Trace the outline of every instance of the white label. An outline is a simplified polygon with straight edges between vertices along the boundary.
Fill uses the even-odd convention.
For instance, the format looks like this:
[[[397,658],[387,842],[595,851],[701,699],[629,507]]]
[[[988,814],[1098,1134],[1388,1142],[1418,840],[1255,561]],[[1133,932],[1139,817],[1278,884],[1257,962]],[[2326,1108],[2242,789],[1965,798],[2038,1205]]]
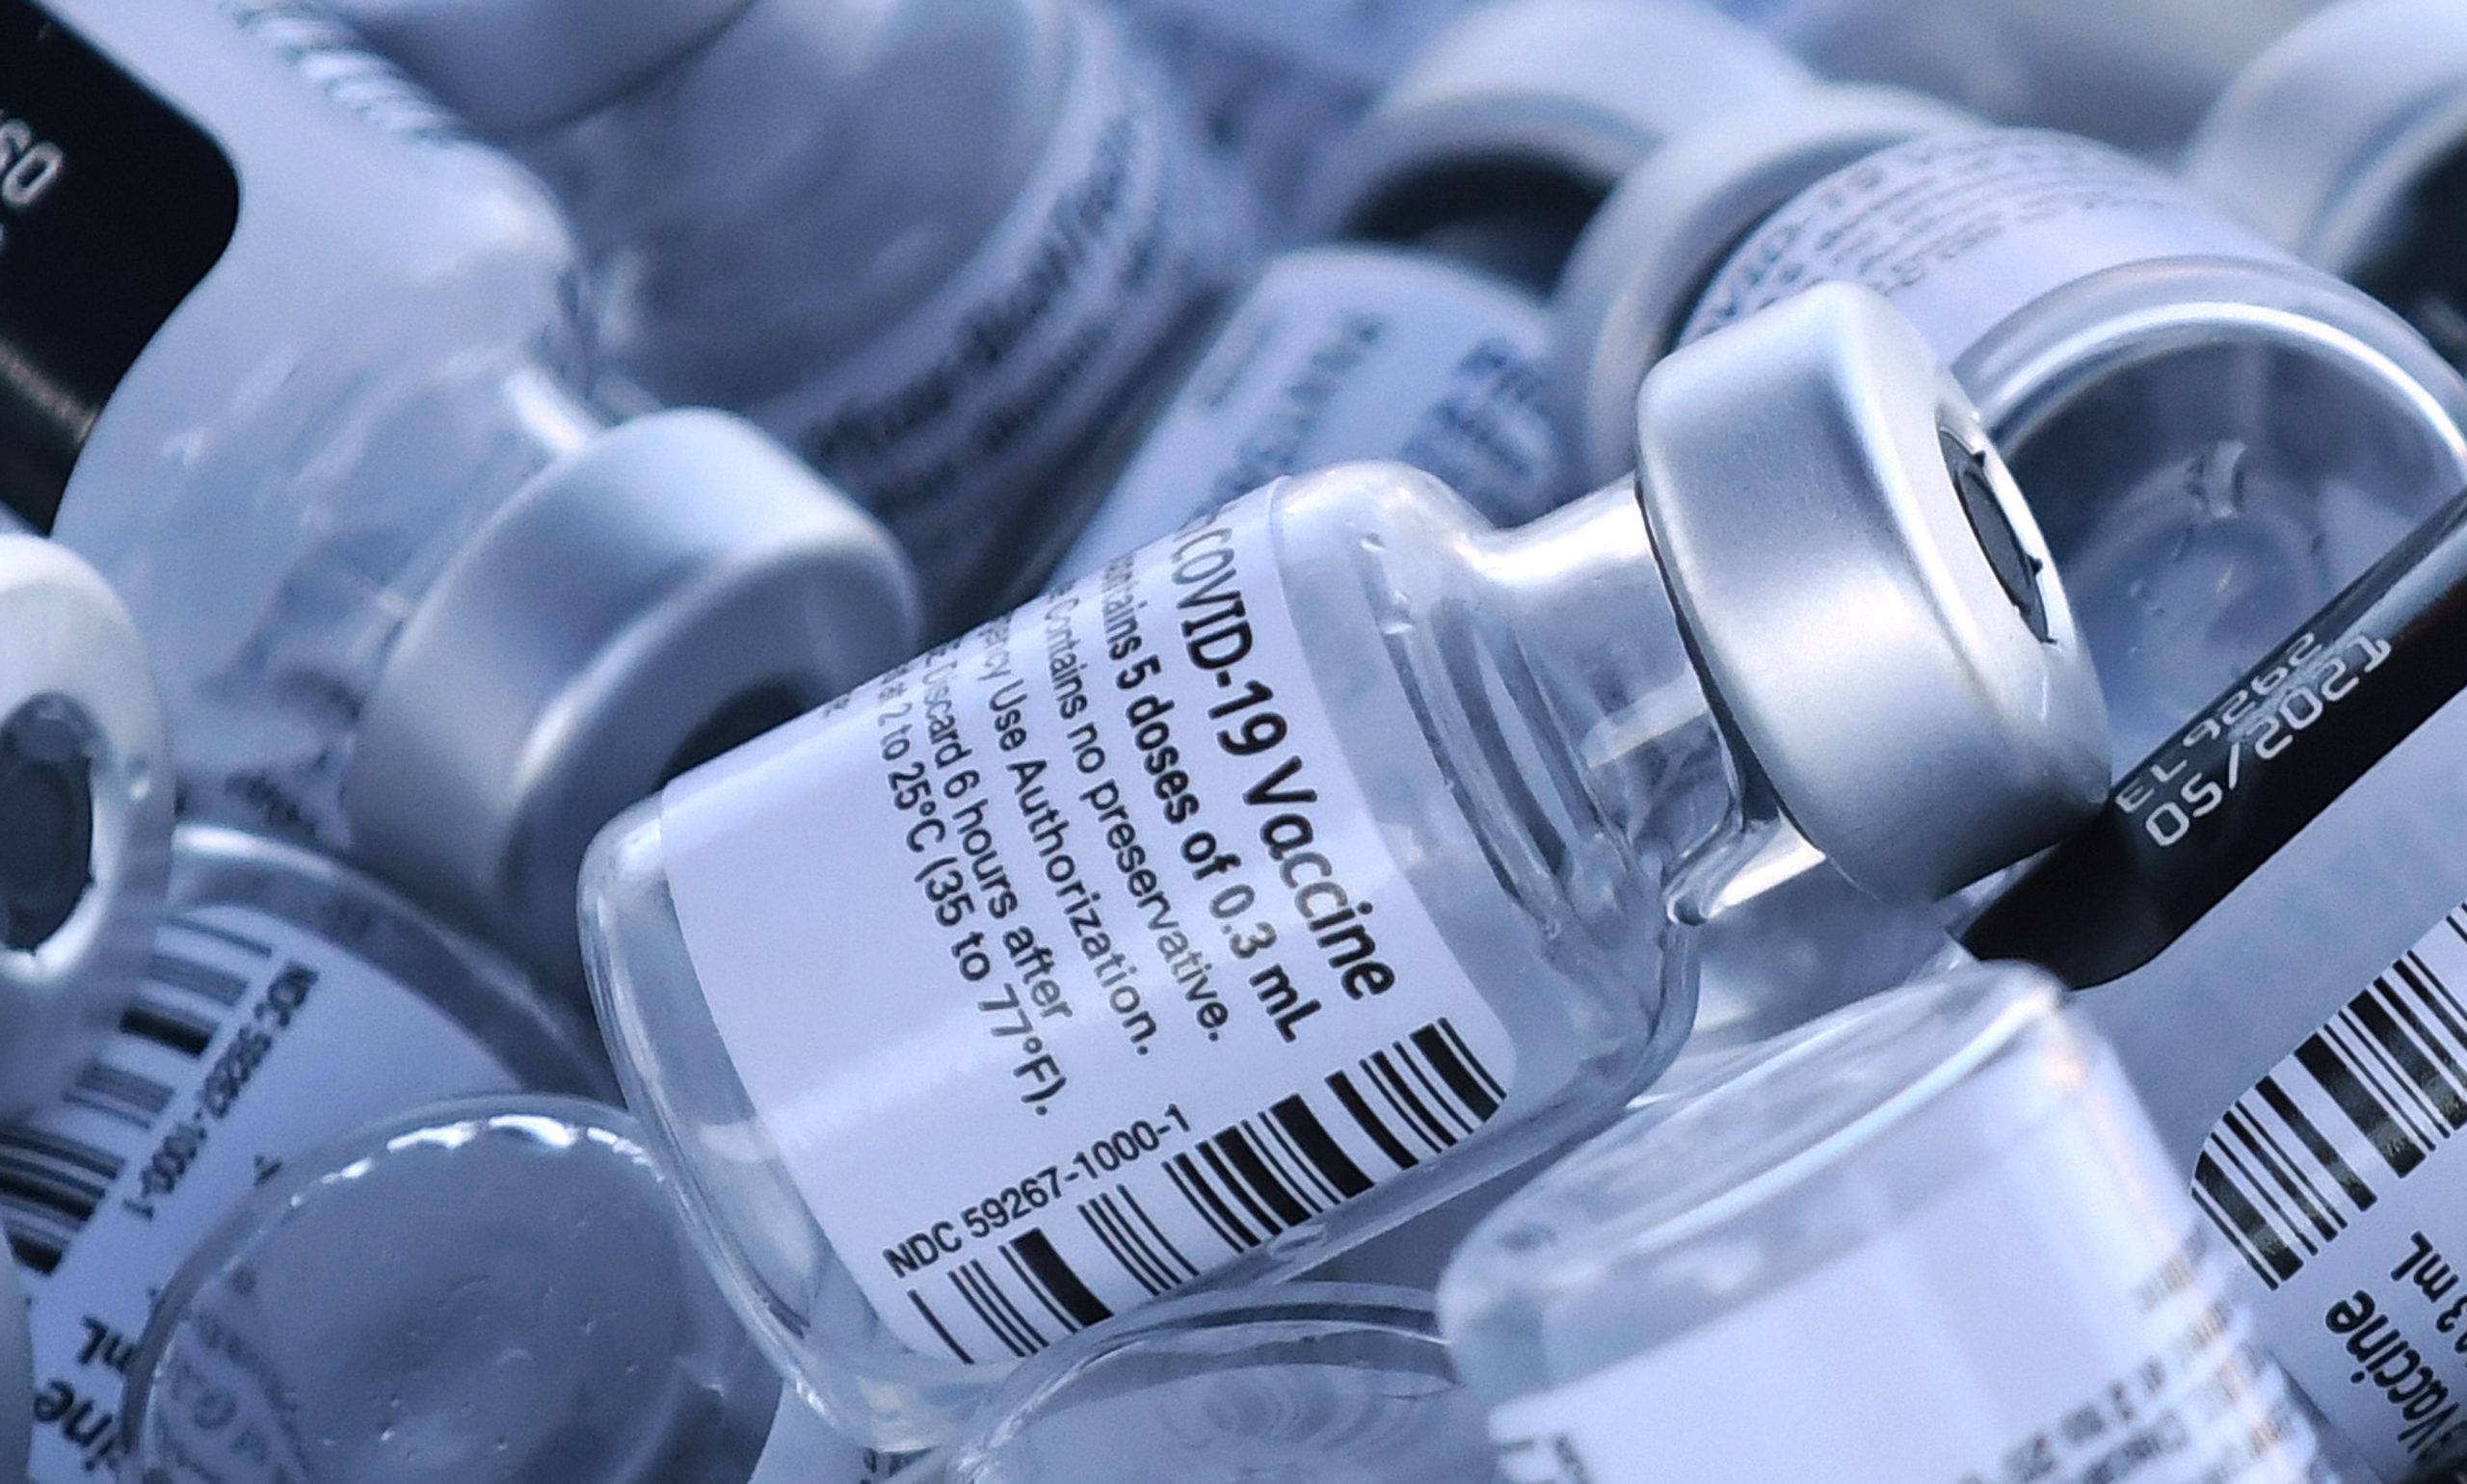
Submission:
[[[2315,1444],[2279,1374],[2250,1338],[2248,1318],[2231,1293],[2233,1259],[2167,1187],[2120,1188],[2113,1171],[2166,1168],[2144,1120],[2111,1118],[2104,1109],[2134,1106],[2120,1073],[2106,1061],[2079,1102],[1884,1235],[1674,1342],[1498,1409],[1492,1418],[1505,1478],[1517,1484],[1650,1484],[1677,1480],[1823,1480],[1830,1484],[2017,1484],[2131,1479],[2135,1484],[2259,1484],[2314,1478]]]
[[[1466,979],[1388,848],[1319,700],[1282,591],[1266,490],[958,641],[671,785],[662,812],[671,886],[691,958],[736,1069],[816,1219],[890,1330],[916,1349],[971,1362],[1007,1361],[1191,1281],[1473,1135],[1506,1098],[1515,1059],[1498,1017]]]
[[[235,905],[214,905],[183,914],[163,925],[145,985],[118,1033],[52,1111],[0,1136],[0,1211],[29,1293],[38,1382],[31,1480],[42,1484],[110,1476],[125,1378],[155,1296],[196,1243],[284,1158],[375,1120],[440,1098],[514,1088],[516,1079],[465,1030],[386,974],[292,924]]]
[[[2467,1290],[2453,1260],[2467,1262],[2467,1139],[2456,1138],[2467,1119],[2467,907],[2453,912],[2272,1069],[2222,1117],[2195,1159],[2194,1197],[2242,1256],[2262,1291],[2254,1301],[2288,1370],[2376,1471],[2393,1481],[2467,1455]]]
[[[1220,190],[1170,105],[1153,93],[1106,27],[1080,25],[1085,41],[1048,151],[1010,213],[950,280],[897,326],[799,390],[750,410],[754,418],[860,494],[900,537],[935,592],[989,574],[1017,534],[987,511],[1013,508],[1056,472],[1054,465],[1109,418],[1209,286],[1221,278],[1243,237],[1234,202]]]
[[[1396,459],[1435,474],[1498,525],[1517,525],[1544,513],[1564,494],[1565,470],[1544,405],[1544,372],[1552,327],[1542,306],[1516,289],[1438,262],[1391,252],[1327,249],[1286,254],[1271,266],[1148,435],[1135,458],[1058,569],[1058,581],[1071,581],[1276,478],[1350,460]]]
[[[1820,281],[1848,280],[1875,289],[1910,317],[1946,362],[1954,361],[2016,310],[2053,290],[2121,263],[2209,255],[2291,264],[2293,258],[2171,180],[2106,147],[2063,133],[1998,129],[1923,138],[1879,152],[1833,174],[1794,199],[1746,240],[1711,282],[1682,338],[1689,341]]]

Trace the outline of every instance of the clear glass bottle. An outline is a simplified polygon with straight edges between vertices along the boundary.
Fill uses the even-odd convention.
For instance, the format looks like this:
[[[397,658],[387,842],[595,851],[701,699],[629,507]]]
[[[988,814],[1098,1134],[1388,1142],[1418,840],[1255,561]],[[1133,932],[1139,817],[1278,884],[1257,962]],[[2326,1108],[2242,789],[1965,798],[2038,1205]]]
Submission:
[[[1676,1051],[1693,1009],[1687,922],[1789,818],[1872,891],[1925,899],[2030,851],[2071,824],[2107,774],[2097,689],[2027,517],[1960,398],[1908,328],[1870,295],[1846,288],[1809,298],[1667,362],[1640,395],[1644,472],[1518,531],[1493,532],[1434,480],[1390,464],[1349,465],[1276,485],[691,774],[609,827],[584,868],[584,937],[602,1023],[629,1098],[678,1172],[695,1226],[757,1336],[832,1419],[878,1446],[932,1443],[1011,1361],[1165,1290],[1293,1272],[1603,1118]]]
[[[948,1484],[1146,1484],[1163,1477],[1198,1484],[1491,1484],[1491,1455],[1480,1414],[1451,1369],[1426,1292],[1364,1285],[1297,1283],[1167,1300],[1118,1326],[1049,1349],[1012,1373],[951,1449],[943,1472]]]
[[[212,827],[184,824],[176,834],[169,913],[119,1029],[48,1108],[0,1132],[0,1224],[29,1293],[37,1365],[33,1481],[70,1484],[107,1470],[118,1455],[121,1390],[154,1294],[217,1220],[287,1157],[369,1121],[450,1095],[528,1088],[598,1093],[608,1076],[585,1025],[494,955],[453,934],[367,879],[296,848]]]
[[[2467,751],[2467,497],[2459,497],[2218,696],[2184,730],[2123,776],[2100,818],[2016,880],[1964,933],[1972,952],[2042,964],[2074,989],[2146,1100],[2173,1167],[2234,1258],[2263,1340],[2370,1468],[2353,1475],[2398,1483],[2467,1459],[2467,1310],[2456,1274],[2467,1259],[2467,778],[2457,762]]]
[[[2216,99],[2187,149],[2185,178],[2299,257],[2357,284],[2401,313],[2455,364],[2467,365],[2467,261],[2458,249],[2462,181],[2467,175],[2467,15],[2436,0],[2342,0],[2295,27],[2246,66]]]
[[[575,1098],[498,1095],[446,1100],[358,1128],[292,1160],[208,1234],[167,1285],[130,1367],[127,1479],[154,1484],[747,1484],[764,1448],[779,1385],[694,1255],[634,1121],[620,1109]],[[840,1442],[834,1456],[803,1451],[797,1476],[807,1484],[862,1484],[865,1465],[855,1444]]]
[[[1439,35],[1382,96],[1376,113],[1330,150],[1329,183],[1312,208],[1334,240],[1277,255],[1231,312],[1211,326],[1187,376],[1156,411],[1139,410],[1121,467],[1094,475],[1106,492],[1053,572],[1068,583],[1273,478],[1355,459],[1397,460],[1438,476],[1496,525],[1514,525],[1627,472],[1633,460],[1584,484],[1573,478],[1545,404],[1543,367],[1552,331],[1542,303],[1560,275],[1570,241],[1621,169],[1694,120],[1805,85],[1804,74],[1750,32],[1667,0],[1521,0],[1470,13]]]
[[[549,181],[569,209],[596,275],[595,315],[612,363],[657,397],[740,410],[867,502],[908,545],[944,632],[987,612],[1025,550],[1051,551],[1084,513],[1065,497],[1064,476],[1250,252],[1244,206],[1108,12],[1066,0],[736,0],[672,8],[547,0],[478,7],[442,0],[344,0],[339,12]]]
[[[577,287],[570,246],[546,197],[512,163],[449,131],[441,112],[327,21],[282,2],[8,0],[0,88],[35,139],[14,159],[66,162],[0,190],[0,218],[18,270],[0,283],[0,339],[41,372],[0,399],[20,433],[0,499],[94,563],[124,596],[154,651],[190,812],[350,850],[578,986],[570,896],[582,847],[600,823],[674,771],[907,653],[915,632],[910,579],[891,543],[862,513],[749,427],[712,412],[659,412],[613,430],[572,392],[592,369],[570,311]]]
[[[2100,668],[2122,757],[2139,756],[2467,481],[2467,384],[2402,321],[2356,290],[2300,263],[2166,178],[2088,141],[2042,131],[1975,130],[1915,139],[1880,151],[1810,187],[1746,236],[1701,294],[1683,341],[1815,282],[1843,278],[1877,288],[1913,318],[1974,398],[2047,533]]]
[[[2060,1001],[2043,974],[1992,965],[1921,982],[1844,1010],[1738,1061],[1714,1079],[1631,1115],[1513,1197],[1467,1240],[1441,1286],[1438,1309],[1458,1367],[1488,1409],[1503,1477],[1524,1484],[1631,1484],[1640,1480],[1818,1478],[1842,1482],[2103,1476],[2286,1484],[2319,1479],[2310,1430],[2227,1286],[2233,1259],[2184,1199],[2112,1054]]]
[[[145,647],[125,607],[88,565],[56,544],[24,535],[0,534],[0,1122],[22,1117],[53,1100],[120,1016],[136,987],[160,916],[171,856],[172,790],[164,724]]]

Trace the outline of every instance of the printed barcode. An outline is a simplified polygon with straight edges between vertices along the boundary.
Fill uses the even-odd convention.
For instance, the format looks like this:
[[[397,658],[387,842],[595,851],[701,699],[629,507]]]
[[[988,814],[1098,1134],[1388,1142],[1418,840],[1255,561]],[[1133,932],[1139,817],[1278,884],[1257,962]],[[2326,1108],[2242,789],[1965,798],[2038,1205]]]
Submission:
[[[1163,1179],[1147,1181],[1147,1194],[1164,1207],[1160,1214],[1126,1180],[1072,1208],[1077,1228],[1057,1228],[1082,1259],[1112,1270],[1094,1280],[1074,1265],[1048,1228],[1034,1228],[1002,1243],[992,1257],[960,1262],[944,1276],[950,1298],[911,1288],[908,1298],[943,1343],[965,1363],[977,1360],[936,1306],[953,1299],[1010,1355],[1023,1358],[1115,1312],[1099,1289],[1158,1297],[1371,1189],[1377,1180],[1446,1152],[1486,1124],[1501,1105],[1506,1090],[1449,1020],[1443,1017],[1325,1078],[1326,1100],[1296,1093],[1162,1160]]]
[[[2231,1107],[2206,1141],[2195,1164],[2194,1198],[2268,1288],[2289,1281],[2443,1143],[2467,1126],[2467,1006],[2454,986],[2467,983],[2467,907],[2460,908],[2358,994]]]
[[[1340,1148],[1304,1098],[1292,1097],[1233,1126],[1167,1163],[1176,1188],[1233,1253],[1243,1253],[1370,1188],[1373,1179]],[[1325,1080],[1345,1114],[1400,1171],[1451,1148],[1490,1119],[1504,1093],[1444,1017]]]
[[[166,945],[149,960],[145,982],[108,1043],[71,1083],[58,1106],[14,1128],[0,1129],[0,1226],[19,1265],[35,1274],[52,1274],[131,1160],[144,1156],[152,1130],[173,1101],[179,1073],[201,1059],[247,994],[251,977]],[[263,963],[276,957],[272,946],[210,925],[178,919],[165,928],[166,942],[185,933]]]

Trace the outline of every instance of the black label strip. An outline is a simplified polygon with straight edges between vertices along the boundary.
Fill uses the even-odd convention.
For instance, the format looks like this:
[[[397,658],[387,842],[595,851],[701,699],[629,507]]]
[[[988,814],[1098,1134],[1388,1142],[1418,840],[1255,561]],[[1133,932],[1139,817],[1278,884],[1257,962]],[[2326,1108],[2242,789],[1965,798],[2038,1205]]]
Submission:
[[[2046,856],[1985,910],[1963,934],[1964,943],[1981,959],[2019,959],[2042,965],[2078,990],[2109,982],[2146,965],[2279,851],[2399,744],[2467,687],[2467,495],[2462,493],[2399,544],[2116,786],[2100,816]]]

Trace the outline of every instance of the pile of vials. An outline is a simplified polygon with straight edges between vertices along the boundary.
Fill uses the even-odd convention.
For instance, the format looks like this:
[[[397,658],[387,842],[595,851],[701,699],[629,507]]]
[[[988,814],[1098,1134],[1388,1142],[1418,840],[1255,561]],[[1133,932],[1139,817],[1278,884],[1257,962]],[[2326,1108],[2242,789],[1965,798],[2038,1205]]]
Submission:
[[[0,0],[0,1484],[2455,1484],[2467,1449],[2467,0]]]

